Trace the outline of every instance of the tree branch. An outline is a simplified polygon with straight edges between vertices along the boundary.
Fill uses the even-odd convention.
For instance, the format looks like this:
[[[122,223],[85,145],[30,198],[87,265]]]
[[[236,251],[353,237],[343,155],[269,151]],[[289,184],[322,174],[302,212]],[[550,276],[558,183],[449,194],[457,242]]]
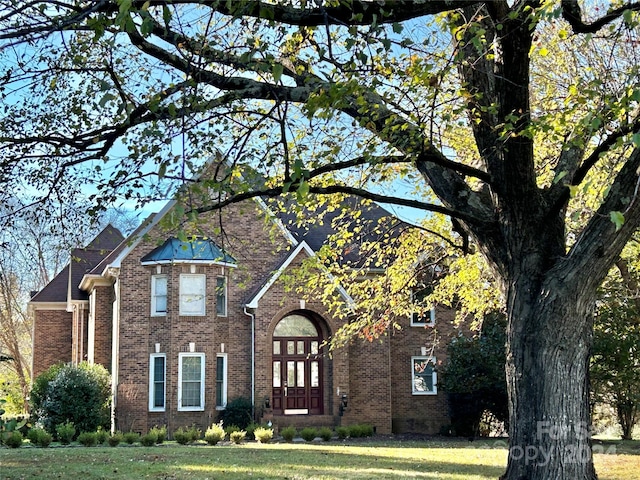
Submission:
[[[622,16],[626,10],[635,11],[640,11],[640,2],[630,2],[610,11],[605,15],[590,23],[585,23],[582,19],[582,12],[578,0],[562,0],[561,4],[562,8],[562,16],[571,26],[575,33],[595,33],[605,26]]]

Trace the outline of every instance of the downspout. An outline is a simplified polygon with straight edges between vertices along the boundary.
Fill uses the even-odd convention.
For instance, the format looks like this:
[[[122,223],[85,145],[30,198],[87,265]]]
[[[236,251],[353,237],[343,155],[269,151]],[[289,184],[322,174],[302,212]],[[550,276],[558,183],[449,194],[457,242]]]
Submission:
[[[112,334],[112,357],[111,374],[112,380],[111,391],[111,432],[116,433],[116,420],[117,394],[119,371],[119,342],[120,320],[120,285],[119,276],[115,275],[114,290],[113,315]]]
[[[255,421],[255,313],[249,312],[246,303],[243,307],[244,314],[251,318],[251,397],[252,413],[252,417]]]

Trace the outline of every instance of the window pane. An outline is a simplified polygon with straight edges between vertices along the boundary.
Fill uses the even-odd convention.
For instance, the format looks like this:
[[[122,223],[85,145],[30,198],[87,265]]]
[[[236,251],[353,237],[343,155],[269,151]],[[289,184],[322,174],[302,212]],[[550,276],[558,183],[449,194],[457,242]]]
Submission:
[[[156,382],[154,385],[154,393],[153,406],[157,408],[163,408],[165,403],[164,400],[164,382]]]
[[[273,354],[275,355],[279,355],[281,354],[280,345],[280,341],[274,341],[273,344]]]
[[[305,362],[303,361],[298,361],[297,364],[297,386],[300,387],[304,387],[305,385]]]
[[[317,341],[312,341],[310,345],[310,350],[311,354],[316,355],[319,353],[319,342]]]
[[[183,357],[182,376],[183,381],[200,381],[201,367],[201,357],[197,357]]]
[[[319,387],[319,365],[317,361],[312,361],[311,364],[311,387]]]
[[[434,379],[434,369],[432,359],[427,357],[421,357],[417,358],[413,358],[412,374],[413,382],[412,388],[414,393],[422,393],[435,392]]]
[[[224,357],[218,356],[216,359],[216,406],[221,407],[225,406],[226,402],[226,392],[224,391],[225,379],[224,377],[225,371],[224,367],[225,359]]]
[[[227,316],[227,296],[226,277],[218,277],[216,284],[216,310],[218,315],[223,316]]]
[[[187,274],[182,274],[180,277],[180,315],[204,315],[205,311],[205,275]]]
[[[158,382],[159,381],[164,381],[165,362],[165,358],[163,357],[154,357],[154,381]]]
[[[278,361],[274,361],[273,364],[273,387],[278,388],[282,387],[281,386],[281,363]]]
[[[152,277],[153,303],[152,313],[166,313],[167,301],[167,277],[163,275],[161,276],[157,275]]]
[[[290,387],[296,387],[295,362],[293,361],[288,361],[287,364],[287,386]]]
[[[307,318],[301,315],[293,314],[295,315],[290,315],[282,319],[274,329],[274,336],[283,337],[300,337],[302,336],[317,337],[318,333],[314,324]]]
[[[291,355],[295,354],[295,342],[293,341],[288,341],[287,344],[287,354]]]
[[[165,407],[165,358],[162,356],[152,356],[151,372],[152,378],[150,407],[153,409],[161,409]]]
[[[297,354],[301,355],[304,354],[305,354],[305,348],[304,341],[298,341],[297,344]]]
[[[155,291],[156,295],[162,296],[166,296],[167,292],[167,277],[165,276],[156,276],[154,277],[155,281]]]
[[[183,382],[182,387],[182,407],[200,407],[200,382]]]

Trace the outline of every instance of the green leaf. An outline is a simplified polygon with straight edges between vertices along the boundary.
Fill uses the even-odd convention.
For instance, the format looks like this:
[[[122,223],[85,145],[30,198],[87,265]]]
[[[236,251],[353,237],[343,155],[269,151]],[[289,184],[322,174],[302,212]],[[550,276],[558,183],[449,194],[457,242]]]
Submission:
[[[115,99],[115,95],[114,95],[110,93],[106,93],[101,99],[99,102],[99,105],[100,107],[104,107],[108,102],[114,99]]]
[[[616,231],[619,231],[622,227],[625,221],[625,219],[623,213],[618,211],[611,211],[610,213],[610,217],[611,221],[615,224],[616,228]]]
[[[555,177],[553,181],[553,184],[556,184],[560,182],[568,173],[569,172],[565,170],[558,173]]]
[[[299,201],[301,201],[305,200],[309,193],[309,191],[310,187],[308,182],[304,181],[300,183],[300,184],[297,191],[297,197]]]
[[[129,12],[131,9],[132,4],[132,0],[118,0],[119,8],[119,12],[122,13]]]
[[[397,22],[394,22],[392,25],[393,32],[398,34],[402,32],[404,28],[403,25]]]
[[[279,82],[282,76],[283,72],[283,65],[279,63],[274,63],[272,67],[272,73],[275,82]]]

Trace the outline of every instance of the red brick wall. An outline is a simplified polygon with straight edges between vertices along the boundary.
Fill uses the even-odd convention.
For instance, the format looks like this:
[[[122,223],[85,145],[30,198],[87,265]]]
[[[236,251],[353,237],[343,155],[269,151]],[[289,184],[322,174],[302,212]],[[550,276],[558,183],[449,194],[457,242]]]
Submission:
[[[240,396],[249,398],[251,394],[251,322],[242,308],[251,290],[257,288],[270,271],[274,269],[281,255],[264,229],[264,219],[258,218],[255,204],[233,206],[226,212],[227,218],[223,219],[224,238],[217,234],[219,218],[215,218],[209,226],[203,224],[201,233],[211,238],[219,245],[226,247],[237,260],[239,268],[203,265],[197,265],[195,273],[206,274],[206,316],[187,317],[179,315],[179,277],[181,273],[191,273],[190,265],[178,264],[161,266],[161,273],[168,276],[167,316],[152,317],[150,312],[151,278],[157,271],[156,266],[142,266],[139,260],[172,234],[157,228],[134,249],[122,263],[119,280],[121,300],[119,377],[117,408],[118,428],[143,431],[157,424],[167,425],[169,432],[194,423],[204,429],[216,420],[215,395],[216,353],[221,353],[223,343],[228,363],[228,401]],[[188,351],[190,342],[195,344],[195,351],[205,353],[205,409],[201,412],[177,412],[178,360],[180,352]],[[154,352],[156,343],[160,344],[160,352],[166,354],[167,375],[165,412],[148,412],[149,355]],[[217,317],[215,301],[216,278],[220,275],[228,276],[228,311],[226,317]]]
[[[71,362],[72,328],[72,314],[63,310],[35,310],[33,334],[33,379],[52,365],[61,361],[66,362]]]
[[[103,365],[107,370],[111,371],[112,344],[113,316],[113,304],[114,298],[112,286],[101,286],[96,288],[96,297],[94,317],[95,326],[94,339],[94,362]]]
[[[423,346],[427,348],[427,355],[434,355],[439,364],[446,360],[446,347],[452,337],[457,335],[457,330],[453,323],[455,312],[448,309],[437,309],[435,328],[426,327],[411,327],[409,318],[401,320],[402,330],[394,333],[390,338],[391,352],[391,359],[393,366],[393,373],[391,377],[393,424],[393,433],[414,432],[436,434],[440,432],[441,427],[449,424],[446,395],[442,390],[438,389],[437,395],[412,395],[411,356],[422,356],[421,350]]]

